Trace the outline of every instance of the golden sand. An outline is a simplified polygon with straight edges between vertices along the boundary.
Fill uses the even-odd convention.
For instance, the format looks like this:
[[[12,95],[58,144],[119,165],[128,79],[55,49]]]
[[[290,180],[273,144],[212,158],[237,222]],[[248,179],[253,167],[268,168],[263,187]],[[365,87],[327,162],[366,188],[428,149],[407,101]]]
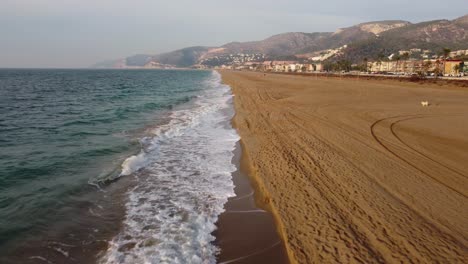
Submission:
[[[463,88],[393,81],[345,80],[258,73],[222,71],[223,81],[232,87],[235,97],[236,116],[233,121],[241,136],[245,156],[248,160],[252,176],[262,194],[262,199],[276,216],[279,230],[284,239],[290,260],[296,263],[468,263],[468,90]],[[429,101],[430,107],[421,107],[421,101]]]

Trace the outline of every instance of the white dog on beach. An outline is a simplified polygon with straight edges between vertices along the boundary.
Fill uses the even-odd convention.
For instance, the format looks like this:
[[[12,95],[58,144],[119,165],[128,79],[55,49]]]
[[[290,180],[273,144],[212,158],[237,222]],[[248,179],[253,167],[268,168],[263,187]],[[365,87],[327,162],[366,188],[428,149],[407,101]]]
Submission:
[[[421,104],[424,108],[425,107],[429,106],[429,102],[427,101],[421,101]]]

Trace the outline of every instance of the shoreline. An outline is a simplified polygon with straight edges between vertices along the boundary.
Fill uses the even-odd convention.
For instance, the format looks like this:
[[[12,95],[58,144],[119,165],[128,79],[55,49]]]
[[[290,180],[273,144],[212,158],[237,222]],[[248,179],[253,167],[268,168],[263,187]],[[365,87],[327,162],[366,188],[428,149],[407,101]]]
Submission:
[[[220,252],[217,258],[217,262],[221,264],[236,263],[255,264],[259,263],[286,264],[290,263],[286,251],[283,240],[277,232],[276,223],[271,212],[258,205],[258,192],[255,188],[249,173],[244,164],[245,157],[242,148],[241,140],[238,141],[234,151],[233,164],[236,164],[237,169],[233,174],[233,179],[236,196],[229,199],[225,206],[225,211],[220,215],[216,224],[217,228],[213,233],[216,238],[214,244],[220,248]]]
[[[286,239],[287,235],[285,232],[285,228],[282,222],[278,212],[274,206],[270,202],[270,197],[261,179],[259,174],[255,171],[255,167],[251,163],[248,152],[248,148],[241,136],[240,142],[240,146],[242,151],[240,163],[240,168],[246,173],[250,180],[253,189],[255,194],[254,198],[256,206],[270,212],[272,216],[274,221],[274,225],[275,229],[283,243],[284,248],[288,259],[288,262],[292,264],[298,263],[290,249],[286,245],[287,241]],[[235,124],[235,116],[233,119],[233,125],[240,133],[239,129]]]
[[[257,192],[257,204],[269,208],[277,221],[276,226],[285,242],[291,263],[407,262],[412,261],[428,262],[446,261],[453,262],[462,261],[468,245],[465,237],[468,232],[463,217],[467,212],[467,194],[463,187],[468,183],[463,175],[468,175],[466,163],[468,143],[461,135],[468,133],[468,124],[462,122],[468,112],[465,102],[468,97],[464,88],[454,86],[442,87],[435,84],[372,80],[354,81],[345,78],[313,79],[284,74],[266,74],[255,72],[220,71],[224,82],[233,89],[235,112],[233,124],[241,137],[242,150]],[[420,100],[429,100],[430,107],[421,107]]]
[[[225,211],[220,215],[216,224],[217,228],[213,233],[215,238],[214,244],[221,250],[217,256],[217,263],[224,264],[233,263],[256,264],[260,263],[279,264],[286,264],[291,263],[280,230],[277,226],[278,222],[272,211],[273,208],[268,207],[262,200],[263,195],[257,185],[257,181],[254,178],[242,138],[239,134],[239,139],[235,146],[232,162],[236,167],[236,171],[232,173],[232,180],[234,184],[234,188],[235,196],[228,199],[227,203],[224,205]],[[235,106],[236,100],[233,89],[229,86],[230,90],[233,95],[232,104],[233,115],[229,123],[240,135],[240,133],[235,121],[237,114]]]

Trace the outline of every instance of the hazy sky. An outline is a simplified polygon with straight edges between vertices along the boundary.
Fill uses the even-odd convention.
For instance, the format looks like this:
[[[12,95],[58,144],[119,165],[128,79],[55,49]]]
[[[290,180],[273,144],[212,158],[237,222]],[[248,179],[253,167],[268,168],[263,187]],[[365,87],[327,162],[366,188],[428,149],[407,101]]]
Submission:
[[[467,0],[324,0],[317,1],[311,0],[278,1],[255,0],[103,0],[0,0],[0,67],[86,67],[98,61],[119,58],[138,53],[154,54],[194,45],[213,46],[235,41],[259,40],[274,34],[293,31],[308,32],[329,31],[363,22],[375,20],[401,19],[413,22],[443,18],[452,19],[468,13]]]

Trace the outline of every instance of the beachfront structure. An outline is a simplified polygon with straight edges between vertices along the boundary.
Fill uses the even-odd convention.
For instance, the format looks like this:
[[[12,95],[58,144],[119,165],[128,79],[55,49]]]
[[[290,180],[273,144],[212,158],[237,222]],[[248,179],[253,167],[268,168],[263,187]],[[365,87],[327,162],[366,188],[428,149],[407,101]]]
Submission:
[[[258,70],[262,71],[266,71],[283,72],[288,71],[287,66],[296,62],[293,61],[265,61],[259,65]]]
[[[371,72],[382,73],[400,73],[404,74],[421,73],[445,73],[444,61],[438,60],[407,60],[405,61],[382,61],[368,62],[367,70]]]
[[[220,67],[221,69],[230,70],[234,69],[235,68],[231,65],[221,65]]]
[[[324,70],[323,64],[319,63],[321,64],[314,64],[315,66],[315,71],[320,72]]]
[[[462,70],[464,69],[464,65],[463,61],[459,60],[446,60],[444,64],[444,76],[455,76],[459,75]]]
[[[323,67],[321,63],[316,63],[318,64],[301,64],[301,72],[313,72],[322,71],[323,69]]]
[[[377,62],[369,62],[368,65],[368,70],[372,72],[385,72],[389,71],[390,68],[392,68],[389,62],[375,61]]]
[[[240,65],[237,65],[236,69],[246,69],[258,71],[271,72],[296,72],[305,73],[309,72],[322,71],[323,67],[321,63],[315,64],[304,64],[293,61],[265,61],[263,62],[247,62]]]
[[[277,72],[300,72],[304,73],[309,72],[322,71],[323,67],[321,63],[317,64],[303,64],[294,62],[282,61],[273,61],[271,64],[272,71]]]
[[[272,62],[273,61],[264,61],[261,66],[262,66],[261,70],[264,71],[273,71],[274,69]]]
[[[453,58],[454,57],[468,55],[468,50],[456,50],[458,51],[453,51],[449,53],[449,57]]]
[[[296,66],[298,65],[296,64],[291,64],[287,65],[287,72],[296,72],[297,70]]]
[[[311,64],[296,64],[296,72],[305,73],[314,71],[313,70],[313,65]]]
[[[464,71],[465,63],[460,60],[418,60],[396,61],[384,61],[368,62],[368,71],[378,73],[401,73],[405,74],[422,73],[429,73],[442,74],[445,76],[456,76]]]
[[[289,65],[295,64],[295,62],[293,61],[272,61],[271,64],[273,68],[273,71],[278,72],[288,72],[289,68]]]

